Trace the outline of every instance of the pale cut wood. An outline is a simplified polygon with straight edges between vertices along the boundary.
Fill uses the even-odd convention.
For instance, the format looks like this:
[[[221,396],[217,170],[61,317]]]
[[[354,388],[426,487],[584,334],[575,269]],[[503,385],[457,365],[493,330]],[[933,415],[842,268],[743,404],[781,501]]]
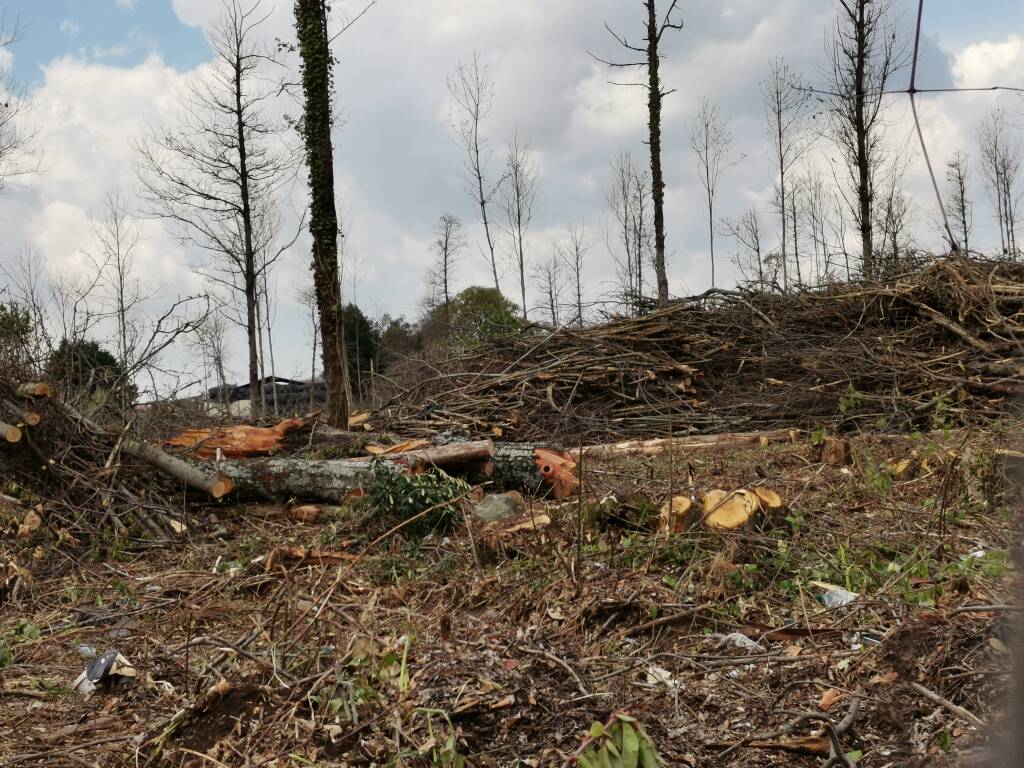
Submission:
[[[42,419],[41,415],[32,411],[27,411],[21,408],[17,404],[4,399],[3,404],[8,410],[10,414],[17,416],[20,423],[26,426],[33,427],[37,426],[41,423]]]
[[[766,432],[740,433],[729,433],[716,435],[694,436],[630,441],[584,447],[582,453],[584,458],[595,460],[634,456],[652,457],[670,453],[684,453],[689,451],[710,450],[724,450],[782,442],[795,442],[799,434],[798,430],[780,429]],[[577,448],[572,455],[577,455],[581,452]]]
[[[704,524],[715,530],[731,531],[743,528],[753,521],[760,507],[760,502],[757,495],[745,489],[741,489],[730,493],[723,491],[711,491],[706,494],[704,503],[705,509]]]
[[[675,496],[662,506],[660,512],[660,532],[667,534],[685,532],[690,526],[693,503],[689,497],[683,496]]]
[[[52,393],[50,386],[45,383],[23,383],[16,390],[16,396],[24,398],[49,398]]]
[[[0,421],[0,434],[7,443],[18,443],[22,437],[22,432],[19,427]]]

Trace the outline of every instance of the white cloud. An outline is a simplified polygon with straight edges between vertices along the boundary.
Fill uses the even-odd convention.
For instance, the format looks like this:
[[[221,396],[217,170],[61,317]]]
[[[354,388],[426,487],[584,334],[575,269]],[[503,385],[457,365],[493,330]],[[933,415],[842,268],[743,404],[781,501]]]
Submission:
[[[71,37],[76,37],[80,31],[80,24],[77,22],[70,19],[63,19],[59,26],[59,31]]]
[[[985,87],[997,85],[1024,88],[1024,36],[1012,34],[1002,42],[986,41],[973,44],[967,47],[956,56],[953,71],[957,87]]]
[[[138,0],[115,0],[116,5],[121,8],[128,10],[134,10]]]

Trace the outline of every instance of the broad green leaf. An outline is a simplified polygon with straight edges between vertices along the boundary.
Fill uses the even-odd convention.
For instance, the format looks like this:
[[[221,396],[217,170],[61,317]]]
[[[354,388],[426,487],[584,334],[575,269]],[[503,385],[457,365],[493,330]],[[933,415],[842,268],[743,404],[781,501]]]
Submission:
[[[642,739],[639,744],[639,762],[640,768],[659,768],[663,765],[653,748],[646,739]]]
[[[589,734],[590,738],[595,739],[600,738],[605,735],[605,730],[604,725],[600,722],[595,721],[592,725],[590,729]]]
[[[637,768],[639,760],[639,739],[637,734],[633,727],[627,722],[621,723],[623,743],[622,754],[622,762],[623,768]]]
[[[851,762],[856,764],[862,759],[863,755],[863,751],[857,750],[846,754],[845,756],[847,760]]]

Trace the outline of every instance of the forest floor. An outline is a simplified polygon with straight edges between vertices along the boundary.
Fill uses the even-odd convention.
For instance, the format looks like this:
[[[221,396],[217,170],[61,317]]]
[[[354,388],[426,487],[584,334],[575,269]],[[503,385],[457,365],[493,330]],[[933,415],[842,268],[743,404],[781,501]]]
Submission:
[[[33,587],[0,607],[0,766],[450,766],[559,766],[574,752],[593,724],[620,710],[638,719],[669,766],[823,766],[829,759],[831,729],[850,763],[865,767],[937,765],[985,747],[988,727],[999,727],[1011,663],[1013,568],[1019,498],[998,450],[1020,448],[1020,425],[1001,422],[986,430],[945,430],[906,437],[854,437],[852,465],[822,465],[807,434],[789,444],[587,465],[582,470],[587,495],[606,504],[532,502],[524,520],[489,532],[470,525],[419,540],[375,528],[346,508],[327,508],[315,522],[296,522],[283,506],[210,505],[186,510],[187,531],[171,546],[131,550],[109,541],[76,560],[32,538],[17,544],[33,555]],[[782,497],[787,509],[756,530],[727,534],[700,529],[669,536],[657,532],[658,508],[672,493],[768,485]],[[82,695],[71,686],[92,655],[117,649],[136,671],[133,684]],[[785,734],[783,727],[802,713],[816,715]],[[911,470],[893,470],[901,459],[912,459]]]

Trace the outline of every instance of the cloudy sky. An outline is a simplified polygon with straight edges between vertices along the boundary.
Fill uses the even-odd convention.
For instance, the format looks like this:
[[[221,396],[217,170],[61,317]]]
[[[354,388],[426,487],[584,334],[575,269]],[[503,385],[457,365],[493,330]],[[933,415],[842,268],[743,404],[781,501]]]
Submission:
[[[602,240],[601,224],[611,156],[626,148],[644,160],[645,103],[642,90],[609,85],[609,73],[586,53],[616,54],[602,21],[638,40],[641,0],[381,0],[336,43],[338,96],[345,120],[335,139],[339,203],[350,228],[346,289],[369,314],[414,314],[423,295],[432,229],[440,215],[450,211],[464,220],[472,245],[458,275],[459,286],[486,282],[486,268],[476,244],[479,234],[463,177],[463,157],[451,137],[446,79],[458,61],[480,50],[495,80],[495,109],[485,128],[498,169],[502,147],[514,129],[531,140],[543,175],[530,253],[543,258],[566,223],[585,223],[594,241],[587,270],[589,298],[604,294],[615,272]],[[31,244],[54,276],[82,269],[84,251],[94,248],[88,219],[113,187],[132,197],[137,187],[131,146],[145,124],[173,125],[180,90],[201,75],[210,53],[203,34],[218,9],[218,0],[0,0],[9,22],[19,17],[25,34],[8,52],[11,77],[30,92],[40,170],[0,194],[0,265],[9,265]],[[678,90],[666,102],[664,120],[669,266],[672,292],[683,295],[703,291],[709,284],[703,206],[685,130],[704,94],[714,95],[729,117],[742,163],[725,173],[720,192],[719,214],[734,217],[754,204],[765,208],[773,183],[758,85],[772,57],[780,55],[811,80],[820,80],[823,47],[836,4],[824,0],[687,0],[681,4],[686,28],[665,38],[665,85]],[[1024,86],[1024,4],[1017,0],[928,0],[920,86]],[[922,115],[932,157],[940,166],[956,149],[974,151],[976,122],[992,107],[1001,103],[1024,125],[1024,102],[1015,95],[959,94],[924,99]],[[278,373],[307,376],[309,337],[294,291],[305,280],[308,243],[301,238],[276,272]],[[139,258],[146,278],[167,297],[203,288],[193,266],[202,259],[167,236],[159,222],[146,221]],[[941,247],[923,164],[915,155],[907,172],[922,246]],[[265,0],[267,41],[291,38],[291,1]],[[892,141],[901,145],[911,134],[902,98],[892,108]],[[981,239],[994,236],[981,187],[975,190]],[[338,0],[335,15],[358,12],[361,0]],[[909,28],[914,2],[899,0]],[[237,373],[245,366],[240,352],[230,362]],[[824,159],[833,149],[823,142],[814,152]]]

